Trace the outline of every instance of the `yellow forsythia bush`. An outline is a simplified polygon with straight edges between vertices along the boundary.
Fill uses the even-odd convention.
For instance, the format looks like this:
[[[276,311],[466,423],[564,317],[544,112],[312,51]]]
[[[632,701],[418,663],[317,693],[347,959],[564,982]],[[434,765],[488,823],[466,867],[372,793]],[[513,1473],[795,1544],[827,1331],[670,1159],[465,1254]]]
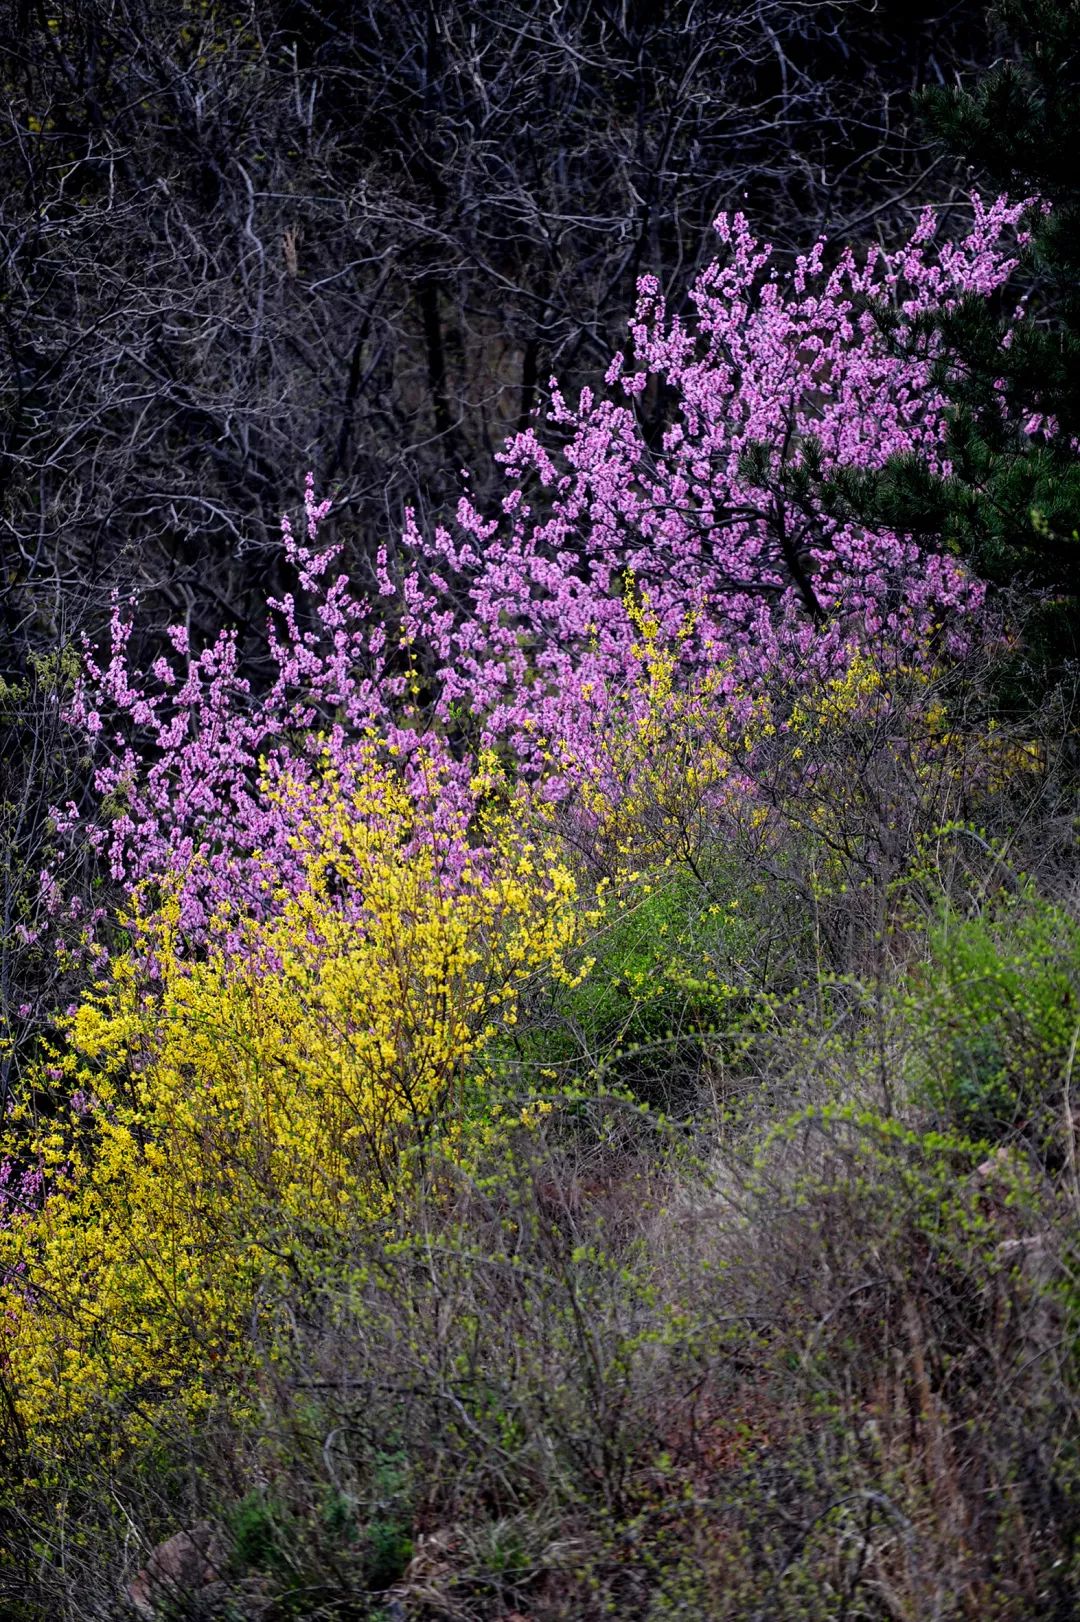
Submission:
[[[563,957],[592,917],[552,843],[507,811],[487,817],[478,833],[489,854],[474,867],[459,853],[452,877],[436,843],[419,838],[418,813],[401,783],[382,768],[349,794],[330,782],[295,821],[307,888],[278,895],[268,918],[222,918],[209,946],[189,955],[173,898],[129,922],[140,940],[72,1016],[64,1059],[75,1104],[30,1138],[45,1179],[41,1207],[0,1229],[0,1297],[4,1370],[23,1428],[47,1454],[50,1436],[130,1429],[164,1399],[178,1396],[194,1411],[246,1366],[267,1282],[302,1270],[327,1234],[384,1218],[411,1164],[409,1154],[437,1133],[444,1154],[491,1126],[467,1116],[462,1090],[476,1083],[488,1039],[514,1023],[522,987],[537,972],[570,978]]]
[[[764,694],[735,705],[725,687],[731,669],[717,665],[688,684],[678,679],[681,647],[696,634],[695,622],[689,615],[677,635],[665,638],[646,592],[638,596],[631,584],[624,597],[624,608],[637,634],[630,651],[634,678],[616,704],[589,758],[574,760],[578,805],[591,820],[593,848],[614,880],[626,882],[680,864],[692,864],[713,836],[720,807],[734,811],[745,803],[749,786],[737,764],[762,737],[774,734],[769,703]]]

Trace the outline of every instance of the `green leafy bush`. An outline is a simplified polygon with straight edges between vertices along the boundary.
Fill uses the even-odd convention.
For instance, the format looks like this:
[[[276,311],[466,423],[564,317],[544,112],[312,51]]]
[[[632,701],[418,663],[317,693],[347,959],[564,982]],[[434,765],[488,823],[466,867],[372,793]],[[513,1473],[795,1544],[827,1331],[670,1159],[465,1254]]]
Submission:
[[[531,1078],[590,1084],[601,1078],[605,1087],[624,1089],[645,1105],[682,1116],[692,1113],[700,1097],[702,1079],[716,1052],[735,1053],[768,1016],[764,1006],[777,987],[792,984],[799,952],[810,958],[812,949],[800,935],[798,920],[776,919],[763,903],[766,887],[757,876],[716,854],[694,873],[678,868],[663,871],[630,905],[619,910],[589,949],[593,967],[574,985],[553,987],[549,1002],[529,1008],[529,1018],[502,1049],[501,1062]],[[775,890],[767,903],[775,911]]]
[[[966,915],[954,904],[943,906],[929,936],[929,959],[925,972],[930,994],[921,1007],[924,1096],[965,1132],[997,1142],[1017,1134],[1043,1153],[1048,1152],[1063,1110],[1067,1112],[1080,1023],[1080,922],[1060,905],[1039,896],[1028,882],[1022,880],[1015,889],[999,892]]]

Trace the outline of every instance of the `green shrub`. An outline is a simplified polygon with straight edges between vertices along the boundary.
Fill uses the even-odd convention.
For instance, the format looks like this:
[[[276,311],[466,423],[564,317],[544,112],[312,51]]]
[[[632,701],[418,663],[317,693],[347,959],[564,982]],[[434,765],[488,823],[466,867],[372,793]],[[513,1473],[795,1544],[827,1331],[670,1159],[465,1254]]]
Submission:
[[[618,913],[589,948],[595,964],[577,986],[555,987],[547,1005],[528,1009],[528,1018],[501,1051],[498,1062],[532,1077],[591,1083],[601,1077],[605,1086],[626,1090],[645,1105],[680,1115],[691,1113],[698,1100],[700,1078],[714,1048],[727,1050],[760,1025],[762,994],[791,981],[796,931],[762,915],[759,905],[766,887],[719,858],[705,872],[667,871],[630,907]]]
[[[926,975],[929,992],[919,1011],[923,1067],[921,1090],[933,1105],[966,1133],[996,1142],[1018,1134],[1044,1155],[1051,1152],[1070,1082],[1080,1024],[1080,922],[1059,905],[1042,898],[1024,881],[1013,892],[998,894],[967,916],[954,905],[945,906],[931,930]]]
[[[279,1565],[282,1557],[282,1509],[259,1492],[252,1492],[237,1503],[228,1519],[233,1559],[241,1568],[257,1570]]]

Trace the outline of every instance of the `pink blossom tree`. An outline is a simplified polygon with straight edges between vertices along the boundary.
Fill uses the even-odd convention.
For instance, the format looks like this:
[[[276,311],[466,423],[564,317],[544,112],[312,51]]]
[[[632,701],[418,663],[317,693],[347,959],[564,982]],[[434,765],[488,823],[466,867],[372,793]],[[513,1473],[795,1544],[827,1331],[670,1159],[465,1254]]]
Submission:
[[[276,780],[305,781],[313,794],[328,763],[339,776],[370,766],[373,747],[395,761],[430,808],[430,830],[451,855],[465,843],[479,746],[504,750],[519,781],[541,780],[547,796],[573,795],[576,772],[587,772],[613,716],[640,702],[639,623],[627,600],[644,601],[660,635],[676,648],[681,682],[711,678],[711,691],[737,709],[772,682],[795,683],[841,669],[856,648],[911,660],[930,644],[957,650],[982,603],[981,587],[953,557],[924,551],[909,534],[865,530],[834,516],[815,495],[820,479],[843,468],[876,469],[895,453],[916,453],[944,474],[948,402],[932,383],[933,341],[919,337],[921,317],[973,294],[989,297],[1009,279],[1025,205],[974,199],[971,229],[960,241],[935,244],[931,211],[897,254],[843,252],[829,270],[821,242],[784,273],[738,215],[715,222],[722,253],[696,280],[687,317],[669,312],[653,279],[642,279],[627,352],[612,359],[602,391],[584,390],[573,406],[552,384],[553,446],[532,429],[508,440],[503,456],[508,486],[500,514],[484,515],[464,496],[454,522],[422,535],[411,515],[398,548],[379,553],[376,591],[357,591],[320,532],[331,510],[308,479],[304,538],[284,523],[283,543],[307,600],[303,614],[293,594],[271,602],[269,639],[277,677],[267,691],[253,692],[228,633],[199,653],[174,629],[171,650],[141,674],[131,665],[131,617],[117,605],[107,654],[90,648],[76,709],[96,748],[95,787],[104,809],[90,835],[123,887],[172,873],[184,876],[186,922],[197,932],[221,904],[260,907],[266,869],[301,882],[290,856],[290,819],[272,789]]]

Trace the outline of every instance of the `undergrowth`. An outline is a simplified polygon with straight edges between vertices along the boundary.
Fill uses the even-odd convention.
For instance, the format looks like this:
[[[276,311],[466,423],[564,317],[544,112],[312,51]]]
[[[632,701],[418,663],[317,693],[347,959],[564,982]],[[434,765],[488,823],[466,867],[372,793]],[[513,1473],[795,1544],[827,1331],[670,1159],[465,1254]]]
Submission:
[[[0,1512],[0,1594],[17,1622],[115,1617],[596,1619],[1068,1618],[1080,1584],[1076,1098],[1080,984],[1075,802],[1030,728],[1015,743],[925,721],[934,693],[888,720],[853,712],[772,747],[756,786],[758,811],[706,794],[693,808],[696,844],[602,882],[604,826],[592,868],[575,806],[495,829],[496,866],[448,911],[423,860],[399,871],[391,845],[310,826],[315,893],[358,862],[369,886],[412,886],[385,936],[290,904],[255,939],[278,967],[251,1023],[252,959],[222,941],[194,968],[159,934],[157,1000],[144,1005],[123,968],[83,1005],[54,1054],[72,1109],[18,1122],[24,1156],[45,1155],[67,1205],[6,1219],[8,1350],[2,1370],[6,1482]],[[162,1550],[179,1531],[191,1547],[170,1575]],[[208,1104],[188,1117],[182,1101],[199,1075]],[[108,1105],[87,1123],[87,1093]]]

